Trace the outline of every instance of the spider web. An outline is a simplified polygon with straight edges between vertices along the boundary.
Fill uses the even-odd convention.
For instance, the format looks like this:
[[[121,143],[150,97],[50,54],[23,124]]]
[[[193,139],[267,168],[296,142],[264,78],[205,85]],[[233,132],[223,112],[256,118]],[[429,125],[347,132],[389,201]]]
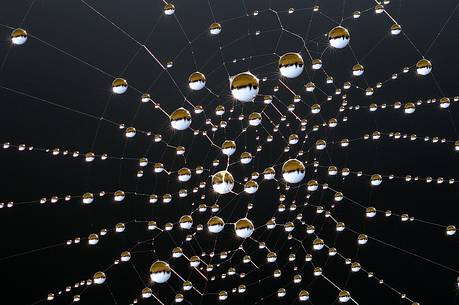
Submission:
[[[411,304],[425,299],[422,289],[409,287],[399,277],[406,273],[415,277],[416,270],[406,268],[409,260],[433,269],[450,284],[449,292],[453,296],[459,270],[448,262],[457,248],[454,223],[458,219],[429,202],[423,207],[403,203],[408,200],[451,200],[455,192],[454,156],[447,159],[459,146],[453,110],[458,98],[441,75],[434,59],[430,75],[419,76],[416,67],[418,60],[442,57],[436,47],[451,30],[458,4],[444,4],[440,19],[427,36],[410,38],[420,21],[415,18],[406,27],[401,21],[402,1],[379,3],[375,1],[345,1],[332,5],[318,1],[242,1],[230,4],[217,1],[173,2],[176,11],[168,16],[164,11],[165,2],[101,3],[83,0],[67,3],[33,1],[26,4],[21,21],[0,25],[7,35],[17,27],[28,30],[27,41],[23,46],[5,44],[1,68],[4,74],[0,86],[5,98],[33,105],[37,118],[30,120],[13,110],[6,122],[31,125],[3,144],[5,162],[17,155],[57,167],[57,172],[69,185],[52,183],[34,198],[19,191],[1,205],[6,218],[12,210],[16,218],[35,210],[54,231],[63,226],[65,237],[48,234],[25,245],[17,241],[1,258],[2,263],[14,265],[15,259],[34,258],[39,265],[43,254],[51,250],[62,262],[56,262],[56,271],[76,258],[82,262],[71,274],[56,275],[52,285],[35,302],[94,302],[131,304],[140,302],[206,304],[220,301],[262,304],[275,302],[298,303],[304,299],[311,304],[366,303],[373,298]],[[248,70],[259,79],[260,91],[252,102],[239,102],[231,95],[230,78]],[[279,58],[287,52],[299,53],[304,61],[303,73],[294,79],[283,77],[279,71]],[[300,183],[290,184],[283,179],[282,165],[293,157],[305,165],[305,176]],[[59,17],[53,27],[32,18],[34,11],[52,9],[58,12],[73,10],[74,18],[65,23]],[[223,169],[234,176],[234,188],[229,194],[217,194],[212,187],[212,176]],[[343,26],[350,31],[350,43],[343,49],[331,48],[327,35],[334,26]],[[161,285],[150,280],[150,266],[158,260],[169,263],[171,278]],[[170,115],[183,106],[193,117],[190,127],[181,131],[171,128]],[[255,227],[251,236],[244,239],[235,234],[234,225],[241,218],[249,218]],[[188,77],[197,70],[207,77],[203,90],[189,90]],[[226,227],[219,234],[208,233],[207,222],[213,215],[223,218]],[[129,85],[126,93],[117,95],[109,88],[114,78],[124,78]],[[222,152],[223,141],[234,140],[237,152],[229,156]],[[262,118],[259,126],[250,126],[248,116],[256,111]],[[446,244],[444,255],[432,257],[439,239]],[[409,241],[412,234],[428,236],[427,245]],[[191,171],[191,180],[184,182],[177,180],[180,169]],[[191,229],[180,227],[180,218],[185,215],[193,218]],[[102,285],[94,284],[93,275],[100,270],[107,277]],[[88,32],[77,29],[85,20],[98,26]],[[211,35],[208,28],[213,22],[221,24],[221,34]],[[362,76],[351,75],[355,64],[365,66]],[[251,154],[251,162],[244,165],[239,156],[245,151]],[[393,23],[403,25],[399,35],[390,34]],[[275,179],[266,179],[265,170],[275,168]],[[41,129],[41,137],[31,137],[26,130]],[[11,182],[19,183],[23,173],[13,172]],[[311,69],[312,60],[321,59],[321,69]],[[179,247],[184,255],[173,258],[172,249]],[[382,185],[370,185],[370,179],[382,178]],[[304,85],[313,82],[316,89],[309,93]],[[431,155],[438,161],[426,169],[424,162],[432,162]],[[46,120],[46,127],[40,127],[40,115]],[[192,289],[185,290],[183,284],[192,282]],[[313,249],[316,243],[323,243],[323,249]],[[438,115],[435,124],[424,124]],[[266,257],[275,254],[277,259],[271,262]],[[144,92],[149,94],[149,100],[141,100]],[[250,195],[249,183],[257,190]],[[346,226],[340,233],[336,225]],[[412,156],[403,160],[400,154]],[[326,143],[322,150],[318,141]],[[339,297],[349,293],[349,299]]]

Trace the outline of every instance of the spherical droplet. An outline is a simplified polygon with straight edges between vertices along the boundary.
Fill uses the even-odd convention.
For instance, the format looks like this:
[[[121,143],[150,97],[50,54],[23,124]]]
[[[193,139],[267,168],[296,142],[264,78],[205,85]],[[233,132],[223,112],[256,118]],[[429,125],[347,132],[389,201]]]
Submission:
[[[330,44],[332,47],[341,49],[347,46],[350,40],[350,35],[349,31],[345,28],[341,26],[336,26],[328,33],[328,37]]]
[[[299,76],[302,72],[304,67],[304,63],[303,59],[299,53],[286,53],[279,58],[278,64],[281,75],[288,78],[295,78]]]

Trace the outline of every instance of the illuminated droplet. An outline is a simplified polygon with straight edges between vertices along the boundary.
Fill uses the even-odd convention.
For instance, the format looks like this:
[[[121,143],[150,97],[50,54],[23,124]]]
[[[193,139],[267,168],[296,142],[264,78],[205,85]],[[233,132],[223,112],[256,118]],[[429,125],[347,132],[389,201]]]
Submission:
[[[128,88],[128,84],[126,80],[122,78],[116,78],[112,83],[112,91],[116,94],[122,94],[126,92]]]
[[[298,297],[300,301],[307,301],[309,298],[309,292],[305,290],[301,290],[299,293]]]
[[[328,34],[328,38],[331,46],[335,48],[339,48],[340,49],[346,47],[349,43],[350,39],[350,35],[349,31],[345,28],[341,26],[335,26]]]
[[[214,233],[218,233],[222,231],[224,227],[225,223],[224,223],[223,219],[217,216],[213,216],[208,220],[207,225],[209,232]]]
[[[228,156],[229,156],[235,153],[236,149],[236,144],[234,141],[230,140],[225,140],[222,145],[221,147],[222,153]]]
[[[325,244],[323,240],[319,238],[316,238],[313,242],[313,249],[315,250],[319,250],[323,249],[323,248]]]
[[[253,180],[250,180],[246,182],[244,186],[244,191],[249,194],[254,194],[258,189],[258,184],[257,182]]]
[[[176,110],[170,115],[170,119],[171,125],[174,129],[179,130],[184,130],[188,128],[191,124],[191,115],[189,111],[184,108],[181,107]]]
[[[243,218],[241,219],[240,219],[235,223],[234,228],[237,236],[241,238],[247,238],[251,236],[254,230],[254,226],[252,222],[248,219],[247,218]]]
[[[248,118],[249,122],[249,125],[253,126],[257,126],[261,123],[262,119],[262,117],[260,113],[256,112],[252,112],[249,116]]]
[[[359,245],[363,245],[367,243],[368,241],[368,236],[364,234],[359,234],[357,241],[358,239],[358,243]]]
[[[286,53],[280,57],[278,64],[281,75],[288,78],[295,78],[299,76],[302,72],[304,67],[304,63],[303,59],[299,53]]]
[[[106,278],[106,276],[104,272],[98,271],[100,272],[96,272],[93,277],[93,280],[95,284],[103,284],[105,282]]]
[[[191,216],[192,215],[185,215],[181,217],[179,221],[180,227],[183,229],[187,229],[185,230],[191,229],[191,228],[193,224],[193,220]]]
[[[390,31],[392,35],[397,35],[401,33],[402,29],[402,27],[398,24],[396,23],[391,26]]]
[[[350,294],[349,292],[345,290],[341,290],[338,296],[338,297],[339,302],[348,302],[351,298]]]
[[[186,182],[190,180],[191,178],[191,170],[187,168],[184,167],[184,168],[179,169],[178,174],[177,172],[178,180],[181,182]]]
[[[222,29],[222,27],[220,23],[215,22],[210,25],[209,30],[211,35],[216,35],[220,34],[220,33]]]
[[[240,156],[240,160],[242,164],[249,164],[252,160],[252,155],[248,152],[243,152]]]
[[[374,186],[379,186],[382,182],[382,176],[378,174],[373,174],[370,179],[371,185]]]
[[[363,75],[364,71],[364,66],[360,64],[355,64],[352,69],[352,74],[355,76],[359,76]]]
[[[234,186],[234,179],[230,172],[226,171],[221,171],[219,172],[218,172],[212,176],[212,184],[214,191],[220,194],[226,194],[232,191],[232,190]]]
[[[244,102],[249,102],[253,100],[257,96],[259,89],[259,80],[252,73],[248,72],[245,72],[238,74],[230,79],[230,87],[233,97],[239,101]]]
[[[429,74],[430,73],[432,69],[432,65],[430,61],[426,59],[423,58],[416,63],[416,70],[417,74],[424,76]]]
[[[290,159],[284,163],[282,169],[282,174],[285,181],[289,183],[298,183],[303,180],[303,179],[305,175],[305,169],[304,164],[300,161],[296,159]]]
[[[152,295],[152,289],[148,287],[144,287],[146,288],[143,288],[141,294],[143,299],[144,298],[150,298]]]
[[[88,193],[84,193],[82,197],[82,201],[84,204],[88,204],[92,203],[94,199],[94,195],[92,193],[86,192]]]
[[[174,14],[175,10],[175,6],[171,3],[166,3],[164,6],[163,10],[164,10],[165,15],[170,15]]]
[[[171,275],[171,270],[170,266],[166,262],[158,260],[151,265],[150,270],[150,277],[153,282],[158,283],[164,283],[168,281]]]
[[[454,225],[451,225],[447,226],[446,230],[446,234],[449,236],[451,236],[455,234],[456,232],[456,227]]]
[[[322,68],[322,60],[317,58],[311,61],[311,66],[313,70],[318,70]]]
[[[200,72],[194,72],[189,76],[188,80],[190,89],[195,90],[200,90],[204,88],[206,84],[206,79],[204,75]]]
[[[11,32],[11,40],[14,45],[22,45],[26,43],[28,36],[27,31],[23,29],[19,28],[16,29]]]

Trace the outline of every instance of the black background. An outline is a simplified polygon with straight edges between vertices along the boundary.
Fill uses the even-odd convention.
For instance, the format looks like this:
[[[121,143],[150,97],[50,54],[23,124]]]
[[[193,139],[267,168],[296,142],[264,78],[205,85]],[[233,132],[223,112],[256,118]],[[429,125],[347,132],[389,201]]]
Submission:
[[[223,169],[227,160],[202,137],[194,137],[191,131],[178,132],[171,129],[167,118],[150,103],[140,104],[140,92],[147,91],[169,113],[184,104],[182,95],[157,63],[134,41],[79,1],[38,0],[22,20],[32,1],[4,0],[0,9],[1,60],[0,85],[73,109],[162,135],[167,143],[187,146],[186,161],[163,144],[152,144],[152,138],[140,133],[127,141],[122,130],[111,124],[0,88],[2,108],[1,141],[34,146],[134,158],[145,156],[152,162],[162,162],[170,170],[201,165],[210,168],[212,159],[219,158]],[[334,77],[337,88],[350,79],[365,89],[365,80],[352,78],[350,71],[355,62],[349,47],[343,50],[329,50],[324,35],[335,24],[324,15],[338,21],[355,10],[366,11],[358,21],[348,17],[343,23],[351,32],[351,46],[360,62],[366,67],[365,77],[371,87],[399,71],[399,79],[389,82],[370,99],[355,88],[348,93],[348,105],[389,104],[458,94],[457,85],[459,16],[454,14],[426,57],[433,62],[433,73],[425,77],[400,73],[404,66],[413,66],[421,57],[402,34],[396,37],[388,35],[391,22],[385,15],[376,15],[373,10],[374,1],[318,1],[322,13],[314,13],[310,28],[313,1],[211,1],[216,21],[222,22],[223,31],[217,38],[209,35],[207,26],[214,21],[207,1],[177,1],[175,16],[164,16],[161,1],[131,0],[101,0],[88,2],[110,20],[149,48],[162,63],[174,59],[171,75],[193,104],[205,106],[206,114],[216,124],[220,120],[213,114],[215,105],[224,104],[227,110],[234,106],[232,117],[264,109],[262,102],[241,105],[230,97],[228,76],[222,64],[223,59],[231,75],[250,69],[258,77],[269,76],[269,80],[261,85],[260,94],[270,94],[279,77],[276,55],[256,57],[273,51],[281,30],[275,14],[267,8],[277,11],[285,29],[314,41],[306,44],[315,58],[322,56],[325,70]],[[155,219],[162,227],[168,221],[175,222],[202,202],[197,195],[165,204],[150,205],[146,197],[128,195],[123,204],[114,204],[110,196],[99,198],[90,206],[83,206],[78,198],[61,204],[28,204],[0,210],[1,254],[1,304],[30,304],[109,267],[122,251],[152,236],[143,223],[131,223],[123,234],[108,233],[94,248],[86,245],[61,246],[12,257],[16,254],[60,243],[78,236],[83,238],[103,228],[112,228],[118,222]],[[175,175],[153,175],[150,164],[141,180],[135,177],[138,166],[135,160],[110,160],[85,163],[83,159],[10,149],[1,151],[1,200],[20,202],[58,195],[121,190],[151,194],[175,193],[179,187]],[[423,304],[457,304],[456,273],[372,240],[363,247],[357,247],[355,234],[348,231],[336,235],[332,221],[306,207],[303,212],[306,223],[315,225],[324,240],[402,293]],[[371,173],[457,178],[458,161],[453,145],[409,140],[394,141],[384,137],[378,141],[355,141],[346,150],[330,144],[322,155],[312,150],[301,158],[310,162],[316,157],[323,166],[334,165]],[[324,167],[315,174],[309,165],[305,181],[313,178],[329,184],[362,204],[443,224],[457,224],[457,185],[385,180],[379,188],[369,188],[368,178],[329,178]],[[351,228],[455,269],[459,269],[457,236],[447,237],[443,228],[416,222],[401,222],[398,217],[366,219],[363,210],[349,201],[333,208],[333,215]],[[353,139],[376,130],[386,133],[393,131],[456,140],[457,106],[453,103],[449,109],[443,111],[437,104],[420,106],[412,116],[405,115],[402,110],[347,111],[348,122],[309,136],[305,144],[305,152],[320,137],[328,140]],[[272,246],[280,256],[278,264],[283,273],[280,279],[270,278],[249,287],[245,296],[231,294],[226,303],[265,304],[296,303],[299,289],[309,289],[312,304],[333,304],[339,292],[324,279],[313,279],[311,266],[299,255],[297,266],[302,270],[303,283],[292,285],[292,264],[286,262],[290,245],[295,252],[299,245],[288,240],[280,227],[268,236],[262,227],[254,236]],[[112,267],[107,273],[107,285],[89,287],[82,296],[82,304],[127,304],[137,297],[149,278],[148,267],[158,258],[168,260],[173,244],[170,237],[163,235],[155,241],[157,251],[135,255],[130,263]],[[458,1],[407,1],[397,0],[386,8],[424,55]],[[247,203],[252,202],[255,208],[249,214],[257,228],[275,214],[280,192],[287,194],[287,205],[295,198],[298,205],[305,201],[305,190],[277,191],[275,182],[262,182],[256,195],[223,196],[218,199],[221,209],[220,216],[230,223],[244,216]],[[352,274],[338,257],[326,261],[326,253],[316,255],[313,263],[323,267],[326,276],[349,291],[359,304],[410,304],[363,273]],[[295,112],[305,118],[312,103],[322,103],[322,117],[327,119],[336,115],[341,101],[339,97],[328,103],[320,93],[306,94],[302,85],[312,79],[331,96],[334,87],[325,84],[323,72],[312,72],[301,39],[283,32],[276,54],[301,50],[307,69],[298,79],[285,80],[291,89],[305,97]],[[271,275],[275,267],[262,264],[265,251],[255,251],[257,245],[247,242],[247,250],[261,267],[245,279],[227,279],[208,283],[205,290],[210,294],[201,299],[195,292],[186,292],[186,300],[193,304],[213,304],[217,302],[216,292]],[[299,148],[283,154],[284,140],[292,131],[283,124],[274,142],[264,147],[249,167],[234,166],[233,174],[239,182],[252,173],[294,157]],[[218,240],[204,232],[198,234],[199,245],[207,252],[237,247],[238,241],[229,225]],[[221,96],[216,97],[206,92],[190,92],[187,83],[188,74],[196,70],[193,57],[199,70],[207,76],[207,86]],[[239,137],[236,161],[244,146],[254,154],[257,133],[263,142],[267,134],[260,128]],[[182,283],[174,276],[165,288],[154,285],[152,290],[168,305]],[[171,263],[172,267],[203,291],[205,282],[181,260]],[[239,135],[242,124],[233,119],[226,130],[217,132],[214,137],[216,145]],[[9,40],[10,29],[21,26],[31,34],[24,46],[12,46]],[[118,96],[111,94],[111,81],[118,76],[126,78],[131,86],[126,94]],[[321,191],[311,197],[309,203],[330,208],[332,191]],[[274,103],[285,113],[292,95],[282,87]],[[229,266],[239,265],[238,270],[248,272],[252,266],[240,266],[241,252],[230,263],[216,269],[215,274],[224,273]],[[193,128],[205,130],[204,115],[193,115]],[[57,304],[69,304],[79,288],[56,299]],[[300,208],[295,212],[278,214],[278,224],[294,219]],[[190,189],[202,180],[210,181],[207,173],[194,178],[185,186]],[[285,286],[288,292],[284,299],[275,298],[275,290]],[[211,206],[218,198],[209,190],[204,202]],[[210,216],[209,212],[195,217],[195,223],[205,223]],[[304,240],[304,247],[309,250],[312,237],[298,233]],[[186,234],[177,229],[172,235],[175,240],[182,240]],[[280,121],[278,115],[268,107],[267,112],[275,123]],[[308,131],[321,120],[315,116],[308,124]],[[260,11],[259,16],[243,16],[256,9]],[[298,8],[294,14],[286,14],[289,7]],[[263,125],[271,132],[273,126],[264,120]],[[232,58],[248,58],[234,63]],[[150,298],[139,303],[157,302]],[[294,125],[293,115],[286,118]],[[176,18],[186,32],[186,38]],[[262,35],[252,35],[258,29]]]

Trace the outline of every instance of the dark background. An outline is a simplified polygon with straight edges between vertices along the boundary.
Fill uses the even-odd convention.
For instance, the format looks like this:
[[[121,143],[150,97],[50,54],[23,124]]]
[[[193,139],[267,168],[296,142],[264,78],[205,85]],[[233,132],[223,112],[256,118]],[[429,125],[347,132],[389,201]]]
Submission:
[[[140,92],[147,91],[169,113],[184,104],[180,92],[153,59],[131,39],[79,1],[37,0],[24,18],[33,1],[3,0],[0,11],[1,58],[0,85],[73,109],[162,135],[167,144],[187,146],[186,161],[163,143],[152,143],[152,138],[140,133],[127,141],[122,130],[111,124],[0,88],[2,108],[1,141],[34,146],[134,158],[145,156],[152,162],[163,162],[167,169],[176,170],[185,165],[193,170],[198,164],[210,169],[212,160],[219,158],[222,164],[211,172],[224,168],[227,160],[202,137],[194,137],[191,131],[176,132],[171,129],[167,118],[150,104],[140,104]],[[374,1],[364,0],[336,1],[318,1],[322,13],[314,13],[311,21],[313,1],[211,1],[216,21],[222,22],[223,31],[217,38],[209,35],[207,26],[214,21],[207,1],[176,1],[176,16],[164,16],[161,1],[132,0],[88,1],[102,14],[149,48],[161,62],[175,61],[170,73],[193,104],[205,106],[205,114],[193,116],[193,129],[210,129],[203,123],[207,116],[217,125],[220,119],[214,115],[214,106],[223,103],[228,111],[223,119],[262,110],[265,106],[259,102],[241,105],[230,98],[227,74],[221,63],[224,59],[230,75],[249,69],[259,77],[268,76],[269,80],[261,85],[260,94],[271,94],[273,86],[278,84],[277,56],[271,55],[232,62],[233,59],[272,53],[281,32],[276,16],[268,7],[276,11],[285,29],[312,40],[307,45],[314,57],[322,56],[325,70],[334,77],[337,88],[350,79],[363,88],[367,87],[364,80],[352,78],[350,71],[355,62],[349,47],[343,50],[328,50],[324,34],[335,25],[327,16],[335,20],[350,16],[354,10],[366,11],[358,21],[348,17],[343,23],[351,32],[351,46],[360,62],[365,66],[365,79],[371,87],[399,71],[399,79],[389,82],[370,99],[357,89],[349,90],[348,105],[390,104],[459,94],[457,88],[459,15],[454,14],[426,57],[433,62],[433,73],[425,77],[400,73],[404,66],[413,66],[421,57],[402,34],[396,37],[388,35],[392,22],[384,15],[373,13]],[[280,193],[287,195],[287,207],[295,199],[298,206],[305,201],[305,189],[276,190],[276,182],[262,182],[256,195],[224,196],[217,198],[211,191],[209,176],[207,172],[185,184],[189,190],[202,180],[207,181],[206,200],[198,198],[203,192],[171,203],[151,205],[146,197],[128,195],[123,204],[114,204],[111,196],[96,199],[91,206],[82,206],[80,198],[57,204],[27,204],[0,210],[1,266],[0,304],[30,304],[109,267],[122,251],[154,235],[145,231],[145,223],[128,223],[126,232],[119,234],[109,233],[93,248],[82,241],[81,245],[61,246],[11,257],[16,254],[60,243],[78,236],[84,238],[102,228],[112,229],[117,222],[156,220],[162,227],[167,221],[175,222],[202,202],[211,205],[217,200],[222,210],[218,214],[230,223],[244,216],[248,202],[255,204],[249,215],[256,227],[263,225],[275,213]],[[40,152],[21,152],[1,149],[2,201],[22,202],[57,195],[121,190],[151,194],[175,193],[179,187],[175,175],[153,175],[150,164],[141,180],[135,177],[138,166],[135,160],[110,160],[85,163],[83,159]],[[210,295],[201,298],[193,290],[184,294],[190,304],[213,304],[217,302],[216,292],[252,282],[245,295],[231,294],[226,303],[296,304],[299,289],[309,289],[312,304],[335,304],[338,291],[322,278],[314,279],[311,265],[303,262],[304,253],[279,227],[270,234],[262,228],[253,235],[279,253],[278,268],[284,272],[280,279],[257,280],[272,274],[275,266],[263,264],[265,252],[257,250],[254,242],[243,243],[259,267],[245,279],[232,278],[206,283],[180,259],[171,262],[171,267]],[[277,215],[279,224],[293,219],[302,211],[306,223],[315,225],[318,233],[330,246],[335,245],[344,256],[360,262],[362,266],[411,299],[426,304],[457,304],[456,273],[372,240],[363,247],[357,247],[355,234],[349,231],[337,235],[331,220],[315,214],[311,206]],[[394,141],[384,137],[378,141],[355,141],[346,150],[330,144],[322,155],[312,150],[301,158],[311,163],[315,157],[323,166],[334,165],[371,173],[457,178],[458,160],[453,145],[409,140]],[[379,188],[370,188],[368,178],[329,178],[324,167],[316,173],[308,166],[305,181],[313,178],[343,191],[345,195],[365,205],[443,224],[458,224],[457,185],[385,180]],[[455,269],[459,269],[457,236],[447,237],[443,228],[416,222],[401,222],[398,217],[365,219],[364,210],[349,201],[333,208],[333,215],[351,228]],[[333,140],[357,138],[374,130],[443,137],[455,141],[458,137],[455,125],[459,118],[456,104],[443,111],[437,104],[420,106],[413,115],[407,116],[401,110],[347,111],[338,117],[348,116],[348,122],[309,136],[303,148],[306,152],[318,138]],[[183,240],[185,233],[175,229],[171,235],[163,234],[155,240],[155,254],[150,244],[140,247],[130,263],[115,266],[107,271],[107,285],[86,288],[80,304],[127,304],[137,297],[149,278],[148,268],[157,258],[168,260],[174,240]],[[398,1],[386,6],[419,50],[424,53],[457,5],[457,1]],[[320,93],[306,94],[302,85],[310,79],[331,96],[334,87],[324,84],[324,72],[312,72],[300,39],[284,32],[280,39],[276,54],[300,50],[306,63],[305,72],[297,79],[287,81],[289,87],[304,96],[295,113],[310,118],[307,130],[324,119],[336,116],[341,100],[338,96],[328,103]],[[328,260],[325,251],[314,256],[314,264],[323,268],[325,275],[341,287],[345,287],[360,304],[410,304],[395,293],[362,272],[350,274],[349,269],[338,257]],[[266,145],[249,166],[235,165],[232,171],[237,181],[296,155],[298,147],[284,154],[285,137],[299,128],[292,116],[287,113],[290,128],[283,123],[272,144]],[[205,232],[197,234],[197,242],[183,248],[190,255],[235,248],[239,245],[229,225],[217,239]],[[236,161],[244,147],[253,153],[266,137],[266,130],[259,128],[237,138],[238,151],[230,161]],[[196,70],[193,53],[197,68],[207,76],[207,86],[221,96],[216,97],[205,91],[191,93],[187,86],[188,75]],[[154,293],[169,305],[181,283],[174,274],[168,284],[153,286]],[[218,146],[225,139],[234,139],[241,131],[241,122],[232,119],[226,129],[211,135]],[[9,40],[10,28],[24,27],[31,34],[25,46],[12,46]],[[131,86],[126,94],[114,97],[109,86],[116,75],[126,78]],[[213,272],[217,275],[236,265],[239,272],[248,272],[254,267],[240,264],[240,252]],[[317,191],[308,202],[330,209],[332,191]],[[300,285],[292,285],[293,264],[286,261],[290,252],[298,252],[297,265],[304,279]],[[284,113],[292,95],[282,87],[274,103]],[[310,251],[312,236],[304,236],[304,226],[298,225],[295,236],[304,240],[304,247]],[[55,304],[69,304],[79,288],[55,299]],[[321,118],[308,116],[310,104],[322,103]],[[193,215],[196,224],[206,222],[211,212]],[[274,294],[279,287],[287,288],[287,296],[280,300]],[[274,122],[280,123],[279,116],[269,106],[266,111]],[[259,16],[244,17],[255,9],[260,11]],[[263,125],[270,133],[273,126],[264,119]],[[289,7],[298,8],[294,14],[286,14]],[[139,303],[157,302],[150,298]],[[186,32],[186,38],[176,18]]]

